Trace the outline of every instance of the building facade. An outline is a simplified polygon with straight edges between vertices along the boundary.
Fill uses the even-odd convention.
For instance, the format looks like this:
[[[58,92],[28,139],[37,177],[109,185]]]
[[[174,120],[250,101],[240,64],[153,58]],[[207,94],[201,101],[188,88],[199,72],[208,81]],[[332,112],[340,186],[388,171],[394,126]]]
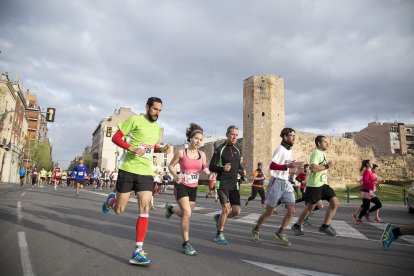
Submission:
[[[414,124],[406,124],[398,122],[388,123],[370,122],[368,126],[355,134],[353,138],[358,145],[362,147],[372,147],[373,151],[376,156],[393,155],[409,155],[414,156]]]
[[[92,144],[91,148],[92,162],[92,167],[98,167],[101,169],[105,168],[110,171],[112,171],[116,168],[120,158],[125,150],[116,146],[112,141],[112,137],[116,132],[118,130],[117,126],[118,124],[131,116],[138,115],[129,108],[122,107],[115,110],[113,114],[108,118],[102,119],[96,128],[92,135]]]
[[[0,182],[18,182],[18,172],[21,167],[25,167],[23,160],[23,156],[26,143],[28,123],[28,119],[26,114],[27,106],[26,101],[21,90],[18,82],[12,82],[9,78],[8,73],[3,73],[0,82],[0,115],[0,141]]]

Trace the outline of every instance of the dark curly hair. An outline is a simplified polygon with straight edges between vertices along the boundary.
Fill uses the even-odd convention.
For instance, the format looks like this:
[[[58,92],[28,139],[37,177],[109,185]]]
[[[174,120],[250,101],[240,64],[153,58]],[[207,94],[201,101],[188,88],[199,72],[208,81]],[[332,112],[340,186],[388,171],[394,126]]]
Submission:
[[[190,142],[190,140],[196,133],[200,133],[203,134],[203,128],[198,125],[194,123],[189,123],[191,124],[187,127],[186,132],[187,142]]]

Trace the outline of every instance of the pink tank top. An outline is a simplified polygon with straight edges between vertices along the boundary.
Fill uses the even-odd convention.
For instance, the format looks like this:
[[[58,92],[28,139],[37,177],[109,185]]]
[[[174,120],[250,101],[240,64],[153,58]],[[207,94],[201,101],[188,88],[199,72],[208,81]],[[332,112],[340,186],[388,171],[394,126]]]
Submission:
[[[187,149],[183,150],[183,156],[180,160],[180,169],[181,171],[179,175],[178,183],[185,185],[189,187],[196,187],[198,186],[199,174],[201,170],[205,167],[206,167],[206,164],[202,164],[202,160],[201,156],[200,151],[198,151],[199,157],[196,159],[192,159],[188,157],[187,153]]]

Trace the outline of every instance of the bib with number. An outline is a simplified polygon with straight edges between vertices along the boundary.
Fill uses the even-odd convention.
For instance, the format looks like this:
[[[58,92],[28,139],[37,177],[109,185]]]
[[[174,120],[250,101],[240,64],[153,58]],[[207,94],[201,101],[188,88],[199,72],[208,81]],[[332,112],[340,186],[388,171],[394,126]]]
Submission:
[[[146,152],[140,157],[146,158],[148,159],[152,157],[152,154],[154,150],[154,146],[152,145],[147,145],[142,143],[137,147],[144,150]]]
[[[194,174],[188,173],[180,173],[179,179],[181,183],[186,184],[197,184],[199,180],[199,175],[198,173]]]

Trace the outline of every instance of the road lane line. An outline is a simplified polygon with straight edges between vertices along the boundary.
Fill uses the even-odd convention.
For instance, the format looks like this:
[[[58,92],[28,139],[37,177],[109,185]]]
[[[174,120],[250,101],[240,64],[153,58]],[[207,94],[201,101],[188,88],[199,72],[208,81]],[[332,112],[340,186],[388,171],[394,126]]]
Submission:
[[[23,216],[21,210],[21,201],[18,201],[17,206],[17,214],[18,222],[22,222]]]
[[[289,267],[286,267],[278,265],[250,261],[246,260],[241,260],[243,261],[263,268],[266,269],[279,273],[283,275],[287,275],[308,276],[336,276],[339,274],[333,274],[314,271]]]
[[[28,247],[28,245],[26,241],[25,234],[24,232],[18,232],[18,241],[20,250],[22,267],[24,276],[33,276],[35,275],[32,268]]]
[[[22,198],[25,194],[25,193],[24,191],[21,195]]]

